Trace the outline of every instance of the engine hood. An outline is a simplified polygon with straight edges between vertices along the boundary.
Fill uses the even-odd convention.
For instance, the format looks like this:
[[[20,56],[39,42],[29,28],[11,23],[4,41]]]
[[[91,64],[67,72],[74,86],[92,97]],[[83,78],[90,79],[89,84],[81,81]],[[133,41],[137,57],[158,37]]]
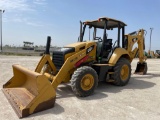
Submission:
[[[81,49],[85,49],[86,45],[86,42],[79,42],[71,44],[70,44],[64,47],[66,47],[69,48],[67,47],[75,48],[75,52],[81,50]]]
[[[81,50],[82,50],[91,46],[96,45],[96,43],[92,41],[88,41],[90,42],[78,42],[71,44],[70,44],[64,47],[74,48],[76,53],[78,51]]]

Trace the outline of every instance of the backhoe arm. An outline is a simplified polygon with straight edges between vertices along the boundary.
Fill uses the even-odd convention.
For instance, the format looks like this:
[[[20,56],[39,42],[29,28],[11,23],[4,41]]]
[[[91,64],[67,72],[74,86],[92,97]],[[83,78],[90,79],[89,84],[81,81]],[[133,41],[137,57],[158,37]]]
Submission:
[[[139,62],[137,63],[137,67],[135,73],[142,74],[146,74],[147,70],[147,63],[145,62],[146,60],[146,58],[144,54],[145,45],[144,40],[144,32],[145,30],[143,29],[138,30],[140,31],[136,31],[131,33],[127,35],[125,35],[125,47],[127,50],[131,58],[131,62],[135,57],[138,52]],[[133,47],[136,42],[138,45],[138,49],[137,47],[133,49]]]
[[[139,48],[138,52],[139,62],[142,63],[146,60],[146,58],[144,54],[145,45],[144,40],[144,31],[142,28],[140,31],[139,29],[138,36],[138,42],[137,40],[138,46],[138,50]]]
[[[126,40],[127,38],[126,43],[126,48],[128,52],[131,57],[131,60],[133,60],[138,52],[139,62],[142,63],[146,60],[146,59],[144,55],[144,51],[142,50],[146,49],[144,47],[144,31],[145,30],[141,29],[137,32],[137,31],[131,33],[127,35],[125,35]],[[138,49],[137,47],[133,49],[133,47],[136,42],[138,45]]]

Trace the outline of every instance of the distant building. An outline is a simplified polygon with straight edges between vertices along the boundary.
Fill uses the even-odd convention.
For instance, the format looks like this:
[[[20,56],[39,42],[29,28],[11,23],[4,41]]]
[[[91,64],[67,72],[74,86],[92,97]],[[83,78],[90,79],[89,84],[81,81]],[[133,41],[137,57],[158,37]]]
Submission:
[[[40,47],[35,47],[34,51],[37,52],[45,52],[46,48],[45,46],[38,46]],[[50,52],[53,52],[55,50],[60,50],[61,48],[62,47],[51,46],[50,48]]]
[[[35,43],[31,42],[24,41],[23,44],[24,44],[22,48],[24,50],[34,50],[34,44]]]

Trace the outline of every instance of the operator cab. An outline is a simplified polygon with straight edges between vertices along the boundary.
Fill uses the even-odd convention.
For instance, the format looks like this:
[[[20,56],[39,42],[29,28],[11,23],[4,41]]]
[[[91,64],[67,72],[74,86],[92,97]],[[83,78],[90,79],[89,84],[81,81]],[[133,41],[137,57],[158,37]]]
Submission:
[[[124,29],[126,25],[126,24],[118,20],[113,19],[105,17],[102,17],[97,20],[91,21],[79,22],[81,23],[80,32],[79,42],[83,42],[87,40],[84,40],[84,39],[86,35],[87,31],[85,31],[86,27],[90,28],[89,29],[88,33],[89,39],[89,41],[93,41],[96,42],[97,46],[97,50],[96,54],[97,60],[99,59],[107,61],[110,57],[114,50],[114,48],[120,47],[120,36],[122,36],[122,46],[124,49]],[[116,39],[113,45],[113,39],[108,37],[108,34],[107,34],[109,30],[113,30],[114,29],[118,29],[117,40]],[[91,36],[91,31],[93,35],[92,40],[90,36],[90,34]],[[119,34],[121,33],[122,35]]]

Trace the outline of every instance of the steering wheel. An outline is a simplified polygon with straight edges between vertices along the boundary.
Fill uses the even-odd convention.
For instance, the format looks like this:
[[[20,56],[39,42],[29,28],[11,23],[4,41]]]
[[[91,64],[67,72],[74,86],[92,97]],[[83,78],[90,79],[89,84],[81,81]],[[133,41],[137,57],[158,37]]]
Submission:
[[[96,37],[93,39],[100,41],[98,42],[102,42],[102,38],[100,37]]]

